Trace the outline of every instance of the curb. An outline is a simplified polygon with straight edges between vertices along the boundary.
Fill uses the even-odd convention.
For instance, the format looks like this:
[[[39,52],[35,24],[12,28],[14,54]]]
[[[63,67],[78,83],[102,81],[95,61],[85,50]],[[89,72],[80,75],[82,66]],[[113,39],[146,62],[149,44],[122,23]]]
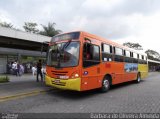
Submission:
[[[2,97],[0,97],[0,102],[1,102],[13,99],[21,98],[29,96],[36,95],[42,93],[48,92],[54,90],[52,89],[49,89],[45,90],[37,90],[29,92],[16,94],[15,95],[11,95]]]

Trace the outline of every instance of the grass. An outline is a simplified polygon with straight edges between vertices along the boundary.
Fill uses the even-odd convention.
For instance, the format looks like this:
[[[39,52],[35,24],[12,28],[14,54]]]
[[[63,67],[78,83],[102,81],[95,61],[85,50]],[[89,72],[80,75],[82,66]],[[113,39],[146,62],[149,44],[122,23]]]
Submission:
[[[9,82],[9,77],[7,76],[0,76],[0,83]]]

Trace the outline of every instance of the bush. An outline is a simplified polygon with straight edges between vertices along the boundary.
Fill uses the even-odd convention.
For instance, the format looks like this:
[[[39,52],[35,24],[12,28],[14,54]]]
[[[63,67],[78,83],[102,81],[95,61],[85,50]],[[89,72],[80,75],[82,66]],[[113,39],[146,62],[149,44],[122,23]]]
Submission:
[[[0,79],[0,83],[7,82],[9,82],[9,77],[7,76],[1,76]]]

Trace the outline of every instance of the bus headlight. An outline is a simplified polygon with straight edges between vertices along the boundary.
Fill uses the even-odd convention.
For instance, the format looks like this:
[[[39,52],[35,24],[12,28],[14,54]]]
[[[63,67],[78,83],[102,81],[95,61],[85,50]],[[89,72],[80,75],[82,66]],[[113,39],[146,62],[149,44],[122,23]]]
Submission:
[[[71,78],[78,78],[79,76],[80,75],[76,72],[74,72],[71,76]]]
[[[80,77],[79,76],[79,74],[77,73],[73,76],[76,78]]]

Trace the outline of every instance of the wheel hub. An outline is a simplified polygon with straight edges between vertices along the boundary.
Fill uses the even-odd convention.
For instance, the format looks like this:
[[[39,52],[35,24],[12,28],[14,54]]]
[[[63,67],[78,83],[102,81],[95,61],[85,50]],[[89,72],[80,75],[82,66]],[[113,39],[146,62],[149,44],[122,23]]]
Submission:
[[[109,87],[109,82],[110,81],[106,80],[103,82],[104,87],[107,88]]]

